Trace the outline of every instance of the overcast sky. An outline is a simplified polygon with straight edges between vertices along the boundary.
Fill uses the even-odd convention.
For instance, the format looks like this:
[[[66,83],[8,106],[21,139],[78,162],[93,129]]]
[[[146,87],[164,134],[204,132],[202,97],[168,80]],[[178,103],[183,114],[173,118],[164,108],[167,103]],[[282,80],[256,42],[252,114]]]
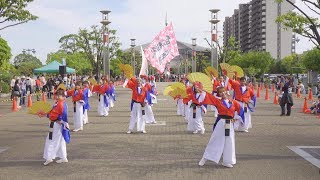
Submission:
[[[208,47],[207,43],[203,40],[210,37],[210,14],[209,9],[221,9],[219,16],[221,22],[218,26],[219,32],[219,37],[223,35],[222,28],[224,17],[232,15],[235,8],[238,8],[239,3],[245,3],[251,0],[151,0],[53,0],[36,0],[27,7],[34,14],[40,17],[38,20],[6,29],[0,32],[2,37],[7,40],[12,50],[13,57],[20,53],[24,49],[36,49],[36,56],[44,63],[48,53],[57,51],[60,46],[58,42],[59,38],[65,35],[73,33],[77,33],[79,28],[85,28],[94,25],[100,25],[101,18],[100,10],[106,9],[112,11],[109,17],[111,23],[110,28],[117,30],[117,34],[122,44],[122,50],[129,47],[131,38],[136,38],[136,45],[147,43],[151,41],[164,26],[166,13],[167,12],[168,21],[173,23],[177,39],[184,42],[191,43],[191,37],[197,37],[197,44]],[[299,37],[301,39],[297,46],[297,52],[300,53],[313,47],[313,45],[306,39]]]

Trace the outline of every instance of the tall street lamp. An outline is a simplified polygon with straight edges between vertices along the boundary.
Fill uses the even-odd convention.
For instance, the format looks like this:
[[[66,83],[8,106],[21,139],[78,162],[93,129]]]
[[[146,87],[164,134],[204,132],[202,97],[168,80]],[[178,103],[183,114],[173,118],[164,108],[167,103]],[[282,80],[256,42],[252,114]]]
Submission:
[[[107,10],[102,10],[100,11],[102,14],[102,21],[100,22],[103,26],[103,59],[104,75],[108,77],[110,80],[110,67],[109,50],[109,28],[107,26],[111,23],[108,16],[111,11]],[[101,73],[99,72],[98,72],[99,74]]]
[[[135,51],[134,53],[135,41],[136,39],[133,38],[129,40],[131,40],[131,46],[130,44],[132,52],[131,64],[133,68],[134,76],[136,75],[136,70],[135,72],[136,67],[135,69],[136,64],[135,59]]]
[[[195,50],[196,42],[196,38],[192,38],[192,72],[196,72],[196,55]]]
[[[211,13],[211,20],[209,21],[211,24],[211,66],[216,67],[214,68],[218,69],[218,36],[218,22],[221,20],[218,20],[218,12],[221,10],[217,9],[212,9],[208,11],[212,12]],[[213,42],[216,42],[217,46],[216,45],[216,49],[215,60],[217,61],[214,61],[214,53]]]

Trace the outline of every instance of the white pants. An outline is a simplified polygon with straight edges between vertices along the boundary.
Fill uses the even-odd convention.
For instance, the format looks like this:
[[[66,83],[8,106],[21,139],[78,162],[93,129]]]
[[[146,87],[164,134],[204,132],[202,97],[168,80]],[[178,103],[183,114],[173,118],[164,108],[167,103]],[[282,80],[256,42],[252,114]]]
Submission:
[[[185,112],[184,111],[185,107],[184,106],[183,99],[178,99],[177,102],[177,115],[180,115],[185,116]]]
[[[184,110],[185,114],[185,120],[188,124],[190,117],[189,118],[190,115],[190,110],[191,112],[190,104],[192,104],[188,102],[187,104],[184,104],[184,108],[185,112]]]
[[[142,116],[142,117],[146,123],[152,123],[156,122],[154,116],[151,105],[147,104],[145,107],[145,115]]]
[[[88,111],[89,110],[85,109],[83,115],[83,124],[85,124],[89,123],[88,118]]]
[[[99,97],[100,99],[98,107],[98,114],[101,116],[108,116],[109,107],[106,107],[105,103],[104,102],[104,95],[100,95]]]
[[[133,103],[133,105],[131,113],[130,121],[129,126],[129,130],[134,130],[135,126],[137,126],[137,131],[145,131],[145,122],[143,117],[142,119],[142,113],[141,104],[139,103]]]
[[[62,135],[62,125],[58,124],[59,123],[54,123],[53,129],[52,140],[49,139],[49,133],[47,136],[45,143],[43,158],[46,160],[52,160],[58,157],[58,158],[65,159],[67,158],[66,143]]]
[[[193,108],[190,108],[189,113],[189,119],[187,129],[189,131],[194,131],[198,130],[199,131],[203,131],[205,130],[204,125],[202,118],[202,111],[201,107],[196,107],[196,116],[197,117],[193,118]]]
[[[210,105],[210,109],[214,112],[214,117],[217,117],[218,115],[218,111],[216,107],[214,105]]]
[[[74,129],[78,129],[83,128],[83,104],[79,102],[76,102],[76,112],[74,112]]]
[[[203,158],[219,163],[220,159],[223,154],[223,163],[228,164],[236,164],[235,145],[235,138],[234,133],[233,124],[231,121],[230,126],[230,132],[229,136],[225,136],[225,121],[224,119],[220,119],[220,120],[217,124],[212,134],[204,153]]]
[[[244,123],[241,123],[241,121],[237,121],[235,122],[234,127],[235,131],[244,131],[250,129],[248,128],[252,128],[251,117],[251,113],[249,109],[247,107],[247,112],[244,113],[245,121]],[[241,104],[240,105],[243,109],[245,108],[245,104],[241,102],[237,101]],[[238,118],[238,115],[237,116]],[[236,116],[235,117],[236,119]]]
[[[110,108],[113,108],[114,106],[114,101],[112,97],[110,96],[108,96],[108,99]]]

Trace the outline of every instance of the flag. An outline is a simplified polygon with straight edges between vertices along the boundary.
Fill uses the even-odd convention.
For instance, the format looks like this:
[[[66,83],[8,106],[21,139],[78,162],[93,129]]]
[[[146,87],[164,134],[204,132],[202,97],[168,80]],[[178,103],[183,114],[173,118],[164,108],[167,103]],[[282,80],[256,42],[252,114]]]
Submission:
[[[140,78],[140,75],[147,75],[148,77],[148,63],[147,58],[146,60],[143,50],[141,45],[141,48],[142,60],[141,67],[139,75]]]
[[[175,57],[179,55],[179,53],[175,35],[173,29],[172,23],[170,23],[170,25],[165,27],[155,38],[152,42],[144,51],[145,56],[152,66],[157,69],[160,73],[163,73],[166,65],[169,62]]]

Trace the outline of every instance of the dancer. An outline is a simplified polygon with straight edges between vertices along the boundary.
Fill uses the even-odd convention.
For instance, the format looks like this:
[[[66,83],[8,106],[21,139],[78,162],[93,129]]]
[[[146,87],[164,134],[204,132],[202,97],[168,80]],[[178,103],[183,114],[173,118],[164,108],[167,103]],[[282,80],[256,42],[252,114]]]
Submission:
[[[145,108],[145,115],[142,116],[142,117],[146,123],[151,124],[149,123],[155,124],[157,123],[154,117],[153,110],[152,112],[152,107],[153,103],[152,102],[152,98],[151,94],[152,92],[152,88],[149,82],[148,81],[148,76],[142,75],[140,75],[140,77],[142,80],[142,88],[143,86],[146,90]]]
[[[73,107],[74,117],[73,115],[74,123],[74,128],[73,132],[76,132],[80,130],[83,130],[83,109],[84,103],[83,96],[83,92],[81,89],[81,82],[79,81],[75,83],[75,88],[76,89],[67,91],[67,96],[72,96]]]
[[[104,117],[108,116],[109,112],[108,113],[109,109],[109,102],[107,96],[107,92],[109,88],[109,85],[108,85],[106,77],[102,77],[102,83],[99,88],[98,95],[99,93],[99,98],[98,113],[99,115]]]
[[[68,121],[68,109],[67,104],[65,101],[65,96],[64,90],[58,90],[56,94],[57,96],[57,101],[47,116],[50,120],[49,126],[50,128],[49,132],[47,136],[45,144],[43,157],[46,161],[43,165],[47,165],[52,162],[56,158],[61,158],[55,162],[60,163],[64,163],[68,162],[67,156],[66,143],[70,143],[70,137]],[[45,114],[39,113],[40,117],[44,115]]]
[[[114,106],[114,101],[116,101],[115,88],[113,81],[110,81],[109,83],[109,87],[107,92],[108,100],[110,107],[111,108],[115,107]]]
[[[218,110],[219,114],[214,125],[214,129],[208,144],[206,148],[202,158],[199,163],[200,166],[203,166],[206,162],[208,160],[214,161],[218,164],[223,154],[223,161],[222,165],[226,167],[232,168],[235,163],[236,165],[235,145],[235,141],[233,124],[235,111],[237,111],[240,116],[244,119],[243,110],[238,102],[233,100],[228,99],[226,91],[224,87],[219,87],[217,90],[218,94],[218,98],[212,95],[208,95],[208,97],[204,103],[215,105]]]
[[[147,90],[142,85],[142,79],[133,77],[127,82],[126,87],[132,90],[132,107],[130,121],[129,125],[129,129],[127,132],[127,134],[131,134],[136,125],[137,127],[137,131],[139,132],[146,133],[145,128],[145,123],[144,118],[141,117],[144,115],[145,115],[145,101]]]
[[[291,114],[291,107],[293,106],[292,89],[292,82],[291,84],[290,79],[287,78],[285,81],[286,81],[285,85],[282,88],[282,90],[281,99],[279,103],[281,107],[281,112],[280,116],[290,116]],[[287,106],[287,112],[285,115],[285,106]]]
[[[254,108],[256,102],[256,98],[254,94],[252,89],[248,86],[246,84],[246,80],[244,77],[240,77],[240,82],[230,79],[229,78],[229,82],[234,90],[234,94],[235,100],[237,100],[240,105],[244,110],[245,122],[237,121],[235,122],[234,127],[235,130],[238,131],[248,132],[248,128],[252,128],[251,113],[252,111],[253,113],[253,106]]]
[[[84,103],[83,110],[83,124],[85,124],[89,123],[88,116],[88,111],[90,108],[89,99],[92,95],[92,93],[89,87],[89,83],[88,81],[84,81],[83,84],[83,99]]]

